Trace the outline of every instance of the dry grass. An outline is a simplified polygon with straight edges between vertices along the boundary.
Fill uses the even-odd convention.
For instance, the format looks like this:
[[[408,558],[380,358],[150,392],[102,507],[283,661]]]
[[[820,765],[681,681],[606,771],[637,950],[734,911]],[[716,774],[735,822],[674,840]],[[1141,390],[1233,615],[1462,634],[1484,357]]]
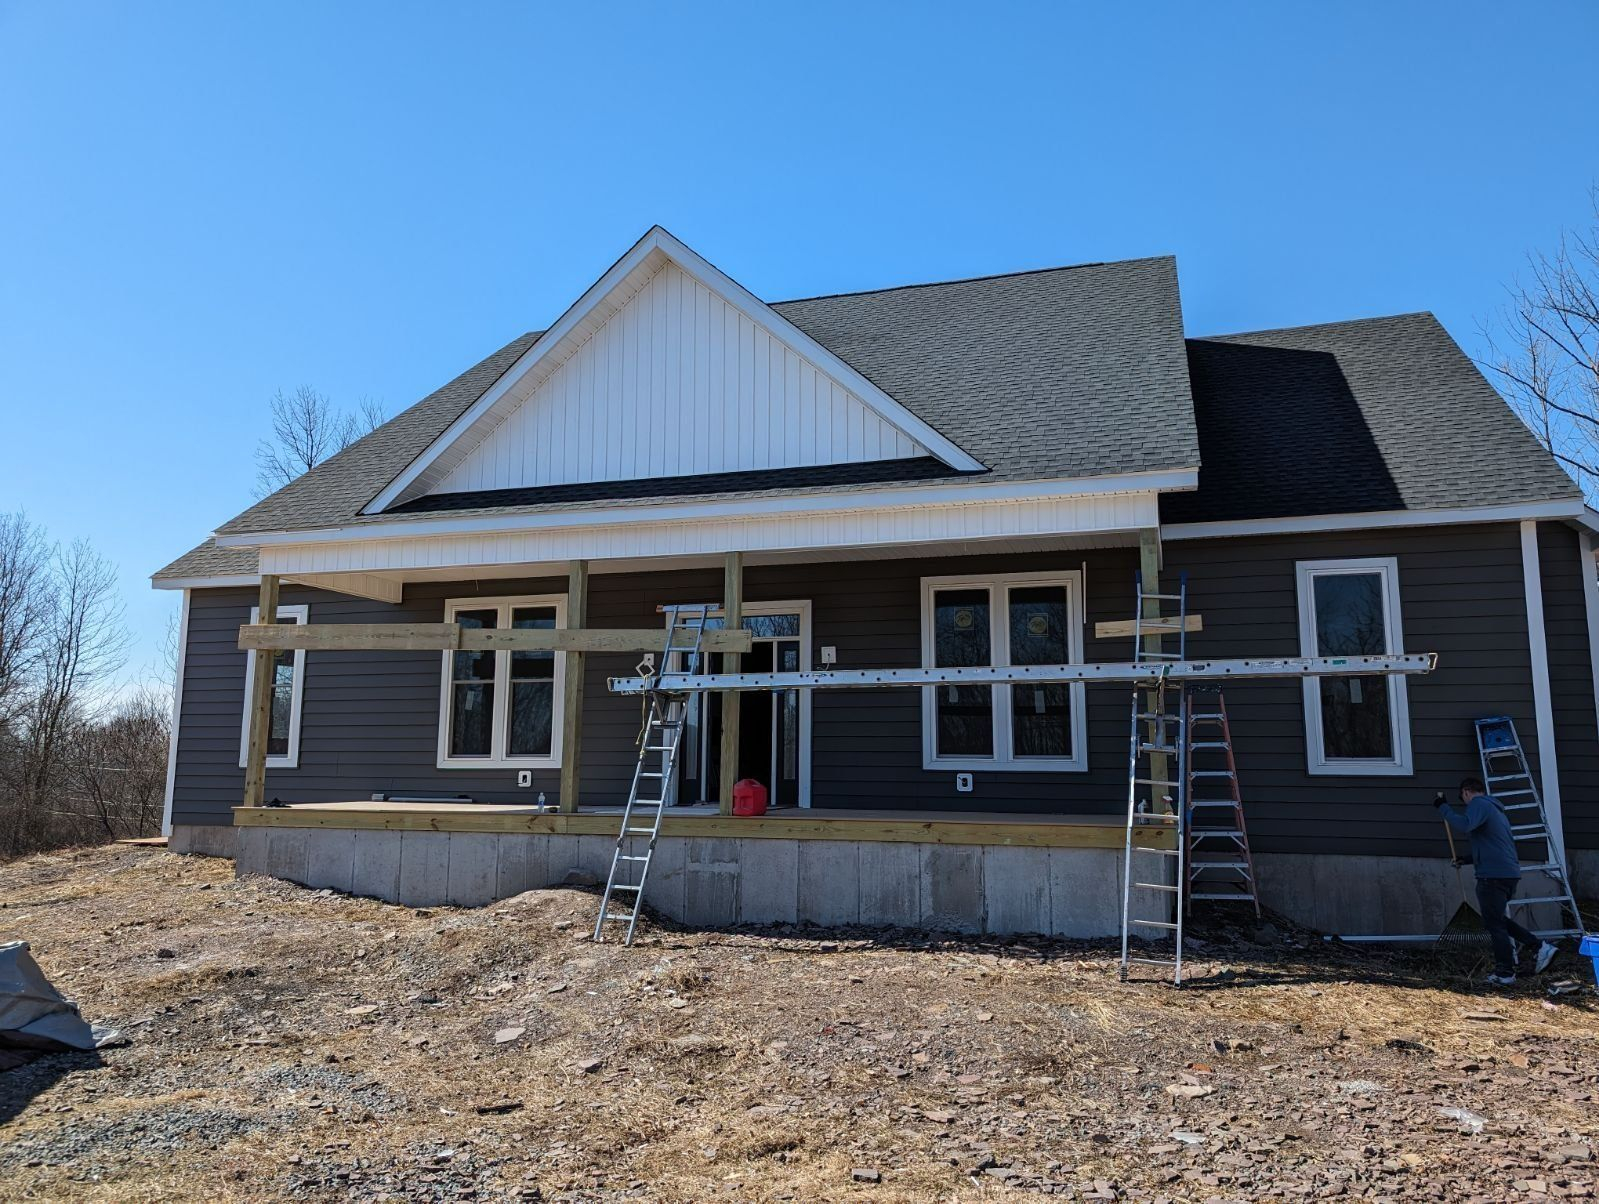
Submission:
[[[1178,1200],[1254,1198],[1289,1187],[1434,1199],[1513,1199],[1533,1180],[1580,1194],[1593,1179],[1580,1162],[1556,1168],[1545,1156],[1599,1129],[1599,1043],[1589,1002],[1548,1004],[1533,991],[1485,1000],[1467,985],[1474,956],[1403,958],[1311,948],[1234,948],[1191,989],[1117,982],[1108,946],[766,931],[697,933],[650,926],[631,950],[585,941],[596,899],[578,891],[538,891],[480,911],[414,910],[231,875],[229,863],[116,847],[0,866],[0,939],[29,939],[44,969],[94,1017],[124,1026],[134,1043],[98,1057],[58,1056],[0,1077],[0,1176],[9,1199],[369,1199],[934,1200],[1045,1193],[1080,1199],[1095,1186]],[[1438,1115],[1449,1105],[1487,1118],[1476,1137]],[[1176,1099],[1165,1088],[1190,1081],[1213,1092]],[[1377,1085],[1370,1097],[1348,1093],[1347,1083]],[[1487,1007],[1504,1020],[1466,1019]]]

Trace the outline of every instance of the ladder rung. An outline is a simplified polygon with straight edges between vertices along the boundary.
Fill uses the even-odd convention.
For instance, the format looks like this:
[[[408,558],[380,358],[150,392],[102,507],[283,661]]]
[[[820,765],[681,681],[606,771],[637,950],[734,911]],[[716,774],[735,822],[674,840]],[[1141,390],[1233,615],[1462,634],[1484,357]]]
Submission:
[[[1494,797],[1502,799],[1504,798],[1528,795],[1533,795],[1536,793],[1531,789],[1518,789],[1520,790],[1503,791],[1498,793]]]
[[[1196,874],[1200,872],[1211,870],[1245,870],[1250,867],[1246,861],[1215,861],[1205,860],[1190,862],[1190,874]]]
[[[610,889],[613,893],[616,891],[631,891],[636,892],[642,889],[638,884],[611,883]]]
[[[639,855],[617,854],[617,860],[637,862],[647,862],[651,859],[649,855]]]
[[[635,913],[615,913],[607,911],[602,917],[604,920],[621,921],[632,921],[635,917]]]
[[[1140,601],[1149,600],[1157,600],[1166,601],[1185,602],[1184,594],[1147,593],[1141,593],[1137,595]]]
[[[1510,907],[1553,903],[1570,904],[1572,898],[1568,895],[1560,895],[1556,896],[1550,896],[1512,899],[1509,903]]]
[[[1563,875],[1565,869],[1557,862],[1549,862],[1538,864],[1529,864],[1523,863],[1521,867],[1524,873],[1532,873],[1536,872],[1551,873],[1558,871]]]
[[[1221,837],[1237,838],[1246,835],[1242,830],[1230,829],[1190,828],[1190,836],[1195,839]]]
[[[1232,778],[1236,776],[1232,770],[1190,770],[1190,776],[1196,778],[1204,777],[1211,778],[1221,777],[1222,778]]]
[[[622,830],[627,834],[655,835],[655,829],[651,828],[645,828],[629,827]]]
[[[1202,742],[1194,742],[1190,743],[1189,747],[1194,750],[1203,749],[1225,749],[1229,747],[1228,743],[1224,741],[1206,741]]]
[[[1178,927],[1177,923],[1170,922],[1132,918],[1129,923],[1137,925],[1175,931]]]
[[[1126,959],[1130,963],[1134,963],[1147,965],[1168,966],[1174,966],[1178,963],[1173,959],[1166,959],[1143,957],[1133,957],[1131,956]]]
[[[658,779],[663,778],[667,775],[661,772],[655,771],[640,770],[638,775],[639,777],[656,778]]]
[[[1179,753],[1180,749],[1176,746],[1172,745],[1166,745],[1142,743],[1139,746],[1139,752],[1157,752],[1175,755]]]

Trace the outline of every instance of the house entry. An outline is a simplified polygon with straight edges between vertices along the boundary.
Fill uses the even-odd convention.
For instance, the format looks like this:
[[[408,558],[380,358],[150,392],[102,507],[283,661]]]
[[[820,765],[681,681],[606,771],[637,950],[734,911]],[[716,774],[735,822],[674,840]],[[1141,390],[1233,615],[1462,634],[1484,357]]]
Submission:
[[[740,718],[737,778],[752,778],[767,787],[769,806],[809,806],[810,692],[781,690],[739,694]],[[745,604],[742,625],[753,637],[753,649],[739,660],[743,672],[805,671],[810,668],[809,602]],[[716,802],[720,779],[721,695],[697,695],[691,700],[680,767],[680,802]],[[719,627],[722,620],[713,620],[710,627]]]

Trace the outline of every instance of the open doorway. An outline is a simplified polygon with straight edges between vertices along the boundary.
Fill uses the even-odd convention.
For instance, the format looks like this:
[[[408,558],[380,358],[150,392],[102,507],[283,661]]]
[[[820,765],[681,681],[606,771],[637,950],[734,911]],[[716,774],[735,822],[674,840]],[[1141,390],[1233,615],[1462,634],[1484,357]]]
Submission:
[[[737,779],[752,778],[767,788],[769,806],[810,806],[810,691],[789,690],[752,692],[735,696],[740,713]],[[752,651],[742,657],[739,671],[753,673],[805,671],[810,668],[810,602],[746,604],[742,625],[753,637]],[[680,803],[717,802],[720,782],[722,697],[700,694],[691,699],[680,766]]]

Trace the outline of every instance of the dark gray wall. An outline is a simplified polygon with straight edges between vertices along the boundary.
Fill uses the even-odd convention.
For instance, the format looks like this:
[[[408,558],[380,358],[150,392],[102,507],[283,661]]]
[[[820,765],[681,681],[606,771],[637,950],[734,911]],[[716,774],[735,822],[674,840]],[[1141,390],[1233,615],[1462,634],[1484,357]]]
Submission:
[[[1444,855],[1447,851],[1430,795],[1475,769],[1470,720],[1485,714],[1510,713],[1537,757],[1517,527],[1502,525],[1167,544],[1166,569],[1189,574],[1190,608],[1204,616],[1205,631],[1191,638],[1190,656],[1220,657],[1298,655],[1294,561],[1345,556],[1397,555],[1406,649],[1440,653],[1438,673],[1409,683],[1415,776],[1400,778],[1307,776],[1302,708],[1298,682],[1241,683],[1228,694],[1246,803],[1256,848],[1279,851]],[[436,769],[440,657],[437,653],[323,652],[308,654],[299,769],[268,771],[267,794],[290,802],[364,798],[375,791],[470,794],[484,801],[528,802],[541,790],[557,799],[558,772],[537,771],[533,790],[518,790],[514,770],[470,771]],[[1121,814],[1126,806],[1127,692],[1110,686],[1089,688],[1089,772],[1076,774],[978,773],[973,794],[956,794],[953,772],[921,769],[920,707],[916,691],[817,693],[813,706],[813,803],[817,806]],[[1125,660],[1129,641],[1095,641],[1093,623],[1130,617],[1134,550],[847,562],[747,569],[746,593],[751,601],[812,600],[814,645],[836,645],[841,667],[909,667],[920,663],[919,584],[921,577],[961,573],[1087,568],[1087,660]],[[254,591],[196,591],[192,598],[174,814],[177,823],[225,823],[243,788],[238,753],[245,656],[234,647]],[[1574,535],[1550,526],[1544,540],[1552,672],[1560,715],[1568,832],[1592,843],[1599,809],[1583,786],[1599,762]],[[590,656],[584,722],[583,803],[620,803],[628,785],[639,718],[638,702],[606,693],[605,677],[632,672],[633,656]],[[312,621],[439,621],[445,597],[562,592],[565,579],[413,584],[398,608],[306,589],[285,588],[284,603],[309,602]],[[594,575],[589,623],[608,627],[654,626],[657,603],[719,598],[718,570]]]

